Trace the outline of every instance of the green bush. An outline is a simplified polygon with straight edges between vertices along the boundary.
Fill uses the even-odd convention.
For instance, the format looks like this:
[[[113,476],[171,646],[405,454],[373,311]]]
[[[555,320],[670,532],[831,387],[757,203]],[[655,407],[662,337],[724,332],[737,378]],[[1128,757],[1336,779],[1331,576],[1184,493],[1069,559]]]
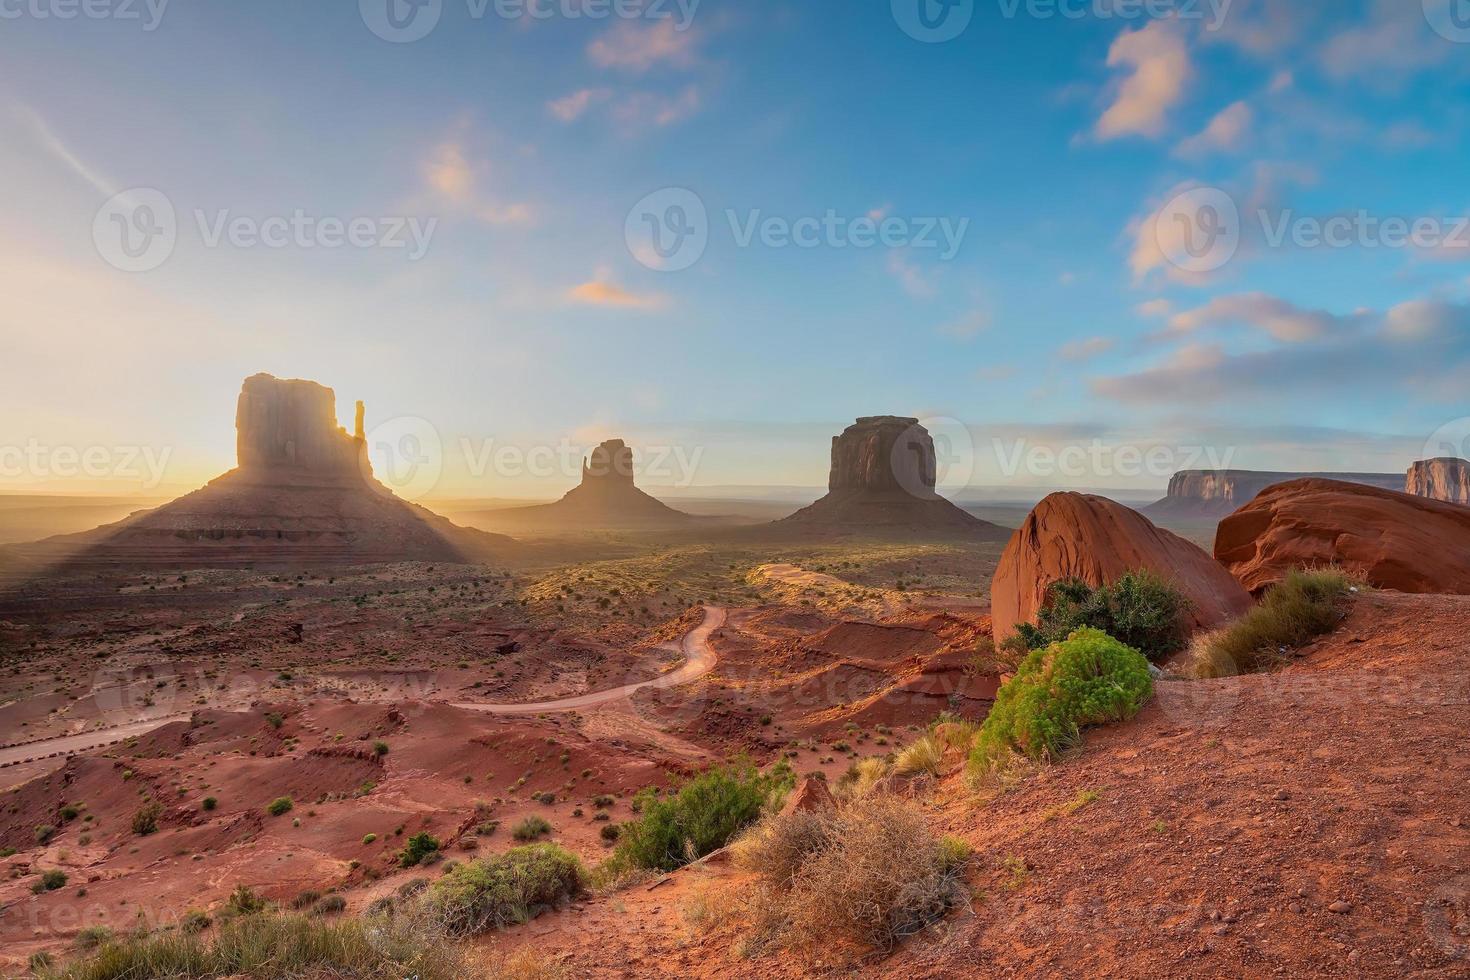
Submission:
[[[212,796],[203,798],[201,805],[203,810],[208,811],[212,811],[217,808],[218,802],[216,798]]]
[[[1259,604],[1231,625],[1197,639],[1186,671],[1194,677],[1207,678],[1260,671],[1276,664],[1284,651],[1298,647],[1336,627],[1345,615],[1342,600],[1360,585],[1340,569],[1329,568],[1313,571],[1294,570],[1280,583],[1268,589]]]
[[[289,797],[281,797],[272,801],[267,807],[267,812],[273,816],[280,816],[292,810],[294,806],[293,800]]]
[[[1189,599],[1169,583],[1150,571],[1128,572],[1112,584],[1095,588],[1078,579],[1058,581],[1050,587],[1036,624],[1022,623],[1017,628],[1017,634],[1029,650],[1036,650],[1067,639],[1078,628],[1092,627],[1143,653],[1149,660],[1158,660],[1183,648],[1187,640],[1186,614],[1191,606]]]
[[[536,844],[512,848],[504,854],[459,865],[431,885],[422,899],[431,919],[443,924],[451,935],[470,935],[527,921],[544,908],[581,894],[586,885],[586,872],[577,856],[554,844]]]
[[[1051,759],[1079,740],[1082,727],[1131,718],[1151,696],[1154,689],[1147,662],[1141,653],[1098,629],[1083,627],[1066,640],[1032,652],[1021,664],[1014,677],[1001,688],[971,752],[970,765],[976,771],[987,771],[1015,751],[1039,760]]]
[[[48,891],[53,891],[58,889],[64,887],[68,879],[64,871],[57,869],[53,869],[42,872],[40,882],[43,890]]]
[[[795,774],[783,760],[765,774],[747,763],[713,768],[691,779],[675,793],[662,798],[647,790],[637,796],[643,816],[623,825],[614,860],[633,867],[671,871],[721,848],[769,809],[773,809],[794,785]]]
[[[43,824],[35,827],[33,834],[33,838],[36,844],[43,845],[49,843],[56,833],[56,829],[53,825]]]
[[[538,815],[533,815],[523,820],[514,827],[512,832],[515,839],[519,841],[533,841],[552,832],[553,827],[546,819]]]
[[[410,836],[398,859],[401,867],[413,867],[423,862],[426,857],[439,851],[442,844],[426,831]]]

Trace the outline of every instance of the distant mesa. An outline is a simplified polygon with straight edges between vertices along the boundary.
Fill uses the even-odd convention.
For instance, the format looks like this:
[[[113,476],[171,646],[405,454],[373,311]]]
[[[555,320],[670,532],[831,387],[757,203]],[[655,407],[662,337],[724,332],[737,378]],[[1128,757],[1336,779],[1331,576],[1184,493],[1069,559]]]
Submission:
[[[1245,588],[1256,594],[1285,577],[1291,569],[1337,565],[1375,587],[1411,593],[1470,594],[1470,564],[1463,559],[1470,551],[1470,508],[1395,491],[1325,479],[1305,479],[1273,486],[1219,525],[1214,549],[1216,558],[1228,567]]]
[[[1404,478],[1397,474],[1351,473],[1296,473],[1238,470],[1190,470],[1177,472],[1171,479],[1166,497],[1144,508],[1142,512],[1153,520],[1172,521],[1217,521],[1245,505],[1270,486],[1293,480],[1306,478],[1327,479],[1397,490],[1402,489]]]
[[[936,493],[936,456],[932,436],[917,419],[891,416],[863,417],[832,439],[829,492],[819,500],[777,523],[862,529],[873,528],[954,529],[1002,538],[1010,532],[973,516]]]
[[[1470,461],[1453,457],[1441,457],[1416,462],[1409,469],[1405,485],[1405,492],[1413,495],[1457,504],[1470,505]]]
[[[1252,605],[1250,596],[1222,565],[1196,545],[1155,525],[1138,512],[1101,496],[1068,492],[1049,495],[1033,509],[1011,539],[1001,557],[991,585],[993,633],[997,640],[1006,640],[1021,622],[1034,622],[1053,583],[1074,577],[1095,586],[1111,584],[1130,571],[1147,570],[1174,584],[1193,603],[1189,615],[1191,628],[1211,628],[1243,614]]]
[[[583,462],[580,484],[554,503],[492,511],[486,516],[489,520],[583,529],[664,526],[672,526],[698,522],[698,518],[672,508],[635,486],[633,450],[622,439],[610,439],[595,447]]]
[[[200,489],[162,506],[82,534],[52,538],[34,547],[55,549],[77,564],[230,565],[261,563],[363,563],[413,560],[470,561],[484,558],[512,543],[510,538],[461,527],[420,506],[401,499],[374,477],[363,432],[364,406],[358,401],[352,435],[337,423],[334,391],[312,381],[279,379],[260,373],[244,381],[237,405],[237,466]]]

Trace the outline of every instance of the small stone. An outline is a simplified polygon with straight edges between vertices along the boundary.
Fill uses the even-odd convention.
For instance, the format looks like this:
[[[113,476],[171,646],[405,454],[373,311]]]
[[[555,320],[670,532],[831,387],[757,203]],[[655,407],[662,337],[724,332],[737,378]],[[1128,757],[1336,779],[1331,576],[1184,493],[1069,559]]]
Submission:
[[[1301,887],[1297,889],[1297,893],[1298,897],[1307,897],[1309,893],[1305,887]]]
[[[1288,907],[1291,912],[1298,914],[1304,913],[1304,907],[1302,904],[1295,902],[1291,902]]]
[[[1347,901],[1339,899],[1333,902],[1328,906],[1328,910],[1336,914],[1346,914],[1352,911],[1352,905]]]
[[[1361,958],[1361,954],[1359,950],[1355,949],[1348,953],[1347,960],[1350,963],[1357,963]]]
[[[1275,793],[1273,798],[1278,801],[1283,801],[1290,798],[1290,794],[1284,789],[1278,789]]]

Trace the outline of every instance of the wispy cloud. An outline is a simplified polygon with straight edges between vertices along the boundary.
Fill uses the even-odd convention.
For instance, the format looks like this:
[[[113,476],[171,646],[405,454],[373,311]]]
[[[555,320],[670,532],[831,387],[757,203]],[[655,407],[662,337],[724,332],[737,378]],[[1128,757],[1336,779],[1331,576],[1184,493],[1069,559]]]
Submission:
[[[595,278],[568,289],[567,298],[572,302],[584,305],[653,311],[662,310],[668,306],[668,297],[659,293],[637,294],[613,282]]]
[[[593,105],[607,101],[612,95],[611,90],[606,88],[584,88],[549,102],[547,106],[552,115],[563,122],[572,122],[579,118]]]
[[[70,170],[89,184],[105,197],[111,197],[117,193],[115,185],[76,156],[55,132],[42,116],[29,107],[20,103],[13,103],[12,110],[31,130],[39,145]]]
[[[679,30],[672,18],[647,22],[622,22],[589,44],[587,51],[589,59],[600,67],[618,69],[640,74],[658,65],[676,68],[690,68],[696,61],[697,33],[691,29]]]
[[[925,273],[921,267],[910,261],[900,250],[893,250],[888,253],[887,262],[887,270],[901,285],[905,292],[914,297],[928,299],[936,294],[937,288],[931,276]]]
[[[1187,159],[1200,159],[1219,152],[1237,152],[1241,150],[1251,130],[1254,118],[1253,112],[1246,102],[1239,100],[1218,113],[1201,132],[1183,141],[1175,147],[1174,155]]]
[[[1113,349],[1116,344],[1114,338],[1099,336],[1068,342],[1060,348],[1059,355],[1062,359],[1073,362],[1080,362],[1093,359]]]
[[[443,204],[451,205],[462,214],[491,225],[524,225],[534,222],[533,208],[525,202],[505,202],[490,195],[482,188],[489,169],[488,164],[473,161],[463,140],[455,137],[437,145],[423,162],[424,181],[432,194]]]

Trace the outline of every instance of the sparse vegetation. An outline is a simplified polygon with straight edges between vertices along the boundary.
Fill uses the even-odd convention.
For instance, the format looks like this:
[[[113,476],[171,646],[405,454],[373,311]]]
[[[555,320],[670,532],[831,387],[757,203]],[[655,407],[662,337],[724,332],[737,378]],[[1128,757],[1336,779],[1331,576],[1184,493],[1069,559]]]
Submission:
[[[1049,761],[1079,741],[1082,727],[1131,718],[1153,694],[1153,683],[1143,654],[1099,630],[1082,627],[1066,640],[1030,653],[1013,678],[1002,687],[969,755],[972,772],[992,771],[1014,753]]]
[[[586,872],[576,856],[554,844],[537,844],[513,848],[504,854],[459,865],[431,885],[422,899],[432,919],[441,923],[453,935],[470,935],[527,921],[542,909],[580,894],[586,886]]]
[[[409,837],[399,856],[399,863],[401,867],[412,867],[423,863],[427,857],[440,851],[441,845],[440,841],[426,832],[420,832]]]
[[[756,899],[765,906],[758,915],[756,944],[776,942],[786,945],[820,944],[826,949],[834,937],[863,947],[884,949],[936,920],[966,896],[960,877],[970,849],[960,840],[935,838],[922,814],[907,802],[880,793],[828,811],[798,812],[767,819],[735,845],[736,864],[761,876],[770,890]]]
[[[1210,678],[1266,670],[1278,664],[1286,653],[1335,628],[1344,617],[1343,600],[1361,585],[1340,569],[1329,568],[1312,571],[1294,570],[1280,583],[1267,590],[1260,604],[1229,626],[1196,638],[1185,672],[1197,678]]]
[[[1090,627],[1101,631],[1138,651],[1150,660],[1158,660],[1183,648],[1188,637],[1184,616],[1190,607],[1190,601],[1175,587],[1150,571],[1128,572],[1112,584],[1095,588],[1078,579],[1065,580],[1052,584],[1035,626],[1025,622],[1017,627],[1017,634],[1028,650],[1036,650],[1067,639],[1079,628]]]
[[[131,821],[131,828],[134,833],[140,836],[150,835],[158,831],[158,821],[162,813],[162,806],[155,801],[151,801],[135,811]]]
[[[633,867],[672,871],[723,846],[783,799],[795,783],[795,774],[783,760],[765,774],[746,763],[713,768],[691,779],[674,794],[662,799],[647,790],[638,796],[643,816],[623,826],[615,859]]]
[[[533,815],[524,819],[514,827],[512,833],[514,838],[519,841],[533,841],[552,832],[553,827],[545,818],[538,815]]]
[[[283,797],[275,798],[267,807],[267,812],[273,816],[281,816],[293,809],[294,805],[293,800],[289,797]]]

